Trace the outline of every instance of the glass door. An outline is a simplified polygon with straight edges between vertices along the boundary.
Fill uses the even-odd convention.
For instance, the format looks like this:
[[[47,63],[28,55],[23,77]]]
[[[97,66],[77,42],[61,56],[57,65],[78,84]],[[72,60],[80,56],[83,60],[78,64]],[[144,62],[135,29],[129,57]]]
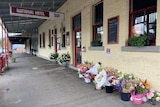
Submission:
[[[76,62],[75,60],[77,66],[77,64],[81,64],[81,31],[76,31],[75,33],[75,37],[76,41],[75,39],[76,46],[75,44],[76,48],[75,46],[76,49],[74,50],[76,50],[75,55],[76,60],[75,58]]]

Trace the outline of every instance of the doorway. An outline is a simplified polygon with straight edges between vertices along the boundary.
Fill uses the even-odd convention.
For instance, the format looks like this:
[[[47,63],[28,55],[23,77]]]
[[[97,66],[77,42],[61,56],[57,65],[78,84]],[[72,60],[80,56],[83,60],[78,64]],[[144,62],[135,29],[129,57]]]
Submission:
[[[75,52],[75,57],[76,55],[75,60],[77,61],[75,61],[77,66],[77,64],[81,64],[81,31],[75,31],[75,49],[76,47]]]
[[[74,66],[75,66],[82,63],[82,59],[81,48],[81,14],[80,13],[78,14],[77,15],[73,17],[73,45],[74,49],[73,53],[74,57],[73,55],[74,58],[73,63],[74,61]]]

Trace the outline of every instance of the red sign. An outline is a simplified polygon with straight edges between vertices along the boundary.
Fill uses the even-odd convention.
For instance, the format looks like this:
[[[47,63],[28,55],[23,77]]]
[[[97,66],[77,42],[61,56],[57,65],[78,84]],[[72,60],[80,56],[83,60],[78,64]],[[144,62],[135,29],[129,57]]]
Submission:
[[[25,14],[38,16],[49,17],[49,12],[45,11],[36,10],[23,8],[11,7],[12,9],[11,8],[13,14],[14,13]]]
[[[46,19],[54,19],[52,20],[57,19],[64,19],[64,14],[62,13],[54,12],[44,11],[38,10],[30,9],[19,7],[10,7],[10,14],[13,15],[27,17],[39,18]]]

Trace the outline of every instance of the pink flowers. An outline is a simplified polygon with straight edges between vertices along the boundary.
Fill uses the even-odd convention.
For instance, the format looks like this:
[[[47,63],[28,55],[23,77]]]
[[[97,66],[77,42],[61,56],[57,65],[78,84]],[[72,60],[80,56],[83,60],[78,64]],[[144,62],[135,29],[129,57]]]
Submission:
[[[148,99],[151,99],[155,101],[160,101],[160,93],[155,91],[155,90],[151,88],[150,90],[146,95]]]
[[[83,73],[87,71],[88,70],[87,66],[84,65],[80,67],[80,71]]]

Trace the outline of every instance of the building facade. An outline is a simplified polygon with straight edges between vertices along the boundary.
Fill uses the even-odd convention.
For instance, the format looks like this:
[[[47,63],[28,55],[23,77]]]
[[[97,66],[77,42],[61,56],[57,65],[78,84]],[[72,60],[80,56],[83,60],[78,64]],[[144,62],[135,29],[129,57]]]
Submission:
[[[160,6],[160,0],[98,0],[67,0],[61,8],[56,12],[62,12],[65,16],[65,20],[48,20],[43,23],[39,28],[38,33],[38,56],[48,59],[51,52],[57,52],[60,54],[69,52],[71,56],[71,60],[70,64],[74,66],[85,61],[93,62],[94,63],[101,62],[103,67],[112,67],[117,69],[125,73],[132,73],[137,76],[143,79],[147,79],[148,81],[155,89],[160,90],[157,84],[160,84],[160,81],[156,81],[160,78],[159,68],[160,70],[160,45],[160,36],[159,38],[160,31],[158,27],[160,24]],[[128,38],[132,36],[140,36],[145,35],[150,39],[149,43],[142,47],[134,47],[127,43]]]

